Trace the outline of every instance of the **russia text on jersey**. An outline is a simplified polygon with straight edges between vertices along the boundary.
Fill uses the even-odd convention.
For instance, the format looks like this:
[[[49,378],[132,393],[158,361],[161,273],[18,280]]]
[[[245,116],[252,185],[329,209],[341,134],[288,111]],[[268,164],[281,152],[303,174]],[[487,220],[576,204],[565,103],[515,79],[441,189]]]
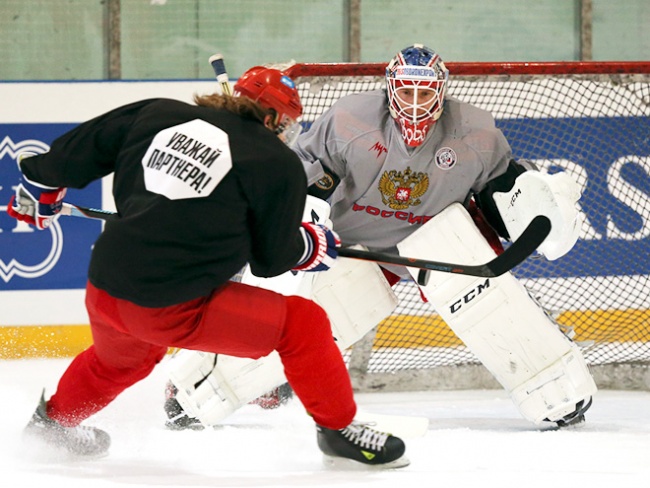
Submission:
[[[398,211],[382,210],[373,206],[364,206],[354,203],[352,209],[354,212],[364,211],[369,214],[383,218],[395,218],[399,220],[406,221],[410,224],[416,224],[420,225],[424,224],[430,220],[433,216],[421,215],[415,215],[411,212]]]

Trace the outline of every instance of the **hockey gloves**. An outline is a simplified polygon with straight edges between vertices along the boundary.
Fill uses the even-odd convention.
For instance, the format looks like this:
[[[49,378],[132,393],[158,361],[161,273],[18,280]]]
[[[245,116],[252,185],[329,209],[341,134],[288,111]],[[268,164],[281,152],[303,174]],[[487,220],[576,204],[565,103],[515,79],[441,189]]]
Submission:
[[[26,222],[41,230],[48,228],[54,220],[58,218],[66,192],[66,188],[56,188],[50,187],[29,181],[25,176],[21,176],[21,183],[17,186],[15,195],[11,199],[7,208],[7,213],[12,217],[18,220]]]
[[[299,271],[326,271],[333,265],[338,254],[337,249],[342,245],[339,236],[332,230],[321,224],[314,224],[307,222],[303,222],[300,229],[305,245],[305,250],[302,257],[298,263],[293,269]]]

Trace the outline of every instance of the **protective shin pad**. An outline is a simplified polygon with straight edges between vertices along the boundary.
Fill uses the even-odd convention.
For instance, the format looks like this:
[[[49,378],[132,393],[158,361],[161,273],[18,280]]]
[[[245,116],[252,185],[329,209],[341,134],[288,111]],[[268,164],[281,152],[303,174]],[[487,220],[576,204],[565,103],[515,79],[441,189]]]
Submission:
[[[530,297],[524,287],[509,273],[496,278],[482,278],[431,271],[428,284],[422,288],[424,295],[449,326],[506,390],[524,417],[537,424],[545,420],[556,421],[574,411],[577,403],[590,397],[596,392],[596,386],[579,348],[560,331],[557,326]],[[455,203],[398,245],[400,255],[470,264],[476,264],[493,259],[496,255],[474,224],[466,209]],[[408,270],[416,280],[419,269],[412,268]]]
[[[278,354],[274,352],[258,360],[187,350],[181,350],[174,356],[169,375],[170,380],[178,390],[176,398],[185,411],[206,426],[216,425],[239,408],[285,382],[284,370]]]

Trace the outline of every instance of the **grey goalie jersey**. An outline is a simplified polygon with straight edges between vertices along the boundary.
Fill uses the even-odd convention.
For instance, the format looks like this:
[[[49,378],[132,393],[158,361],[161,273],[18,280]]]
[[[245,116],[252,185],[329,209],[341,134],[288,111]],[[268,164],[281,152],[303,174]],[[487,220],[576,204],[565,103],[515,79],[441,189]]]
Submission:
[[[389,114],[385,91],[379,90],[343,97],[313,123],[311,128],[299,138],[294,149],[303,161],[310,184],[325,188],[333,179],[325,173],[332,173],[341,181],[329,199],[332,209],[331,218],[344,246],[360,243],[375,251],[396,252],[395,245],[455,201],[463,204],[471,193],[481,191],[489,181],[506,172],[512,156],[510,146],[501,131],[495,127],[494,119],[488,112],[453,99],[447,99],[442,116],[430,130],[423,144],[415,148],[407,148],[396,122]]]

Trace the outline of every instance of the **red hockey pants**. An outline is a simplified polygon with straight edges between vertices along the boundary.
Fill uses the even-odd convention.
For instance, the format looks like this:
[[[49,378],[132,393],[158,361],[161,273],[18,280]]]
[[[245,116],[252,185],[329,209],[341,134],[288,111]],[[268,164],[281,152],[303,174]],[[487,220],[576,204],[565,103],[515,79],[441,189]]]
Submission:
[[[357,411],[349,376],[340,352],[333,339],[330,324],[325,312],[313,302],[296,296],[287,297],[274,292],[230,281],[208,296],[177,305],[161,308],[141,307],[131,302],[113,297],[89,283],[86,292],[86,304],[90,319],[94,344],[76,357],[61,377],[56,392],[48,402],[48,416],[67,426],[74,426],[106,406],[128,387],[148,376],[170,347],[199,350],[242,357],[258,358],[277,350],[281,358],[287,379],[308,412],[318,424],[328,428],[339,429],[349,425]]]

